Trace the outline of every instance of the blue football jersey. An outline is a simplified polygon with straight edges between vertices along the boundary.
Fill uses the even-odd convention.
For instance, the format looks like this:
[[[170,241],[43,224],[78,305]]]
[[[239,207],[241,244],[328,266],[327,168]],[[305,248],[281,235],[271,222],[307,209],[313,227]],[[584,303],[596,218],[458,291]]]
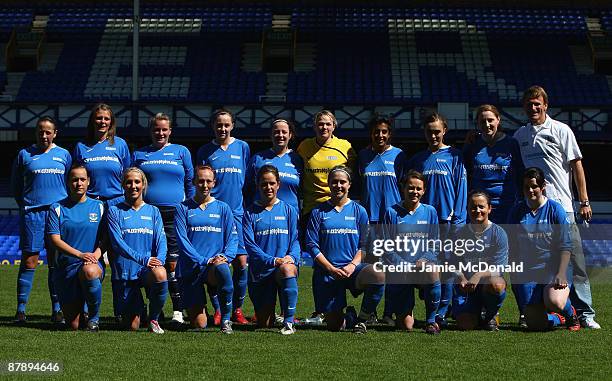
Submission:
[[[367,238],[368,217],[365,208],[350,199],[339,212],[329,201],[322,203],[312,211],[306,233],[306,244],[310,255],[314,258],[321,254],[335,267],[343,267],[351,262],[359,250],[365,249]]]
[[[279,198],[270,211],[257,202],[246,209],[243,221],[243,226],[245,246],[248,254],[249,268],[249,276],[252,281],[257,281],[270,275],[275,270],[274,263],[276,258],[282,258],[287,255],[291,256],[297,267],[299,263],[301,250],[298,241],[297,221],[298,217],[297,210]]]
[[[439,227],[437,214],[436,210],[432,206],[420,203],[418,207],[412,212],[408,211],[402,204],[398,203],[387,209],[383,217],[384,235],[385,239],[390,239],[395,240],[399,237],[407,237],[414,242],[407,247],[407,251],[403,246],[401,251],[386,253],[385,259],[388,263],[397,264],[402,261],[413,263],[421,259],[431,262],[436,262],[439,248],[434,244],[428,244],[428,240],[439,240]]]
[[[244,212],[242,191],[245,181],[245,174],[247,165],[250,158],[250,150],[248,144],[241,140],[234,138],[225,151],[215,140],[206,144],[199,149],[196,156],[196,165],[205,164],[209,165],[215,170],[216,178],[216,185],[212,191],[212,196],[228,204],[235,216],[242,217]]]
[[[114,258],[111,264],[113,280],[136,280],[151,257],[156,257],[164,264],[167,252],[166,237],[163,228],[163,224],[159,210],[155,206],[144,203],[137,211],[125,203],[120,203],[109,208],[108,215],[108,224],[110,239],[113,250]]]
[[[369,147],[360,151],[358,156],[359,172],[362,179],[362,195],[361,203],[365,208],[369,216],[370,222],[376,222],[380,221],[387,208],[391,207],[401,201],[401,194],[400,183],[404,174],[404,166],[406,161],[406,157],[402,150],[391,145],[387,150],[381,153],[377,153]]]
[[[490,218],[494,222],[505,224],[509,210],[522,198],[520,184],[524,169],[519,146],[515,139],[507,135],[502,139],[496,142],[493,146],[489,146],[481,137],[474,143],[464,145],[463,155],[468,176],[469,190],[485,190],[491,196],[491,203],[494,211]]]
[[[175,225],[180,252],[177,267],[177,277],[189,276],[196,268],[205,266],[212,257],[219,255],[225,256],[230,263],[235,257],[238,243],[232,212],[227,204],[219,200],[213,199],[203,208],[191,198],[180,204],[177,208],[175,215]]]
[[[252,195],[247,201],[249,205],[260,199],[259,192],[256,185],[256,176],[261,167],[265,165],[273,165],[279,171],[280,181],[280,187],[278,191],[277,197],[292,206],[299,211],[299,199],[300,181],[303,170],[303,162],[300,156],[295,152],[291,150],[279,157],[271,148],[257,153],[250,158],[246,173],[246,178],[245,193]]]
[[[423,174],[427,179],[426,190],[422,202],[432,206],[436,209],[440,223],[449,223],[455,225],[466,223],[467,193],[467,179],[460,151],[451,147],[446,147],[434,152],[427,150],[415,154],[408,162],[406,166],[407,170],[413,169]]]
[[[133,155],[133,165],[143,170],[147,177],[148,183],[147,191],[144,196],[145,202],[158,206],[175,206],[187,199],[193,197],[195,190],[193,183],[194,170],[190,153],[186,147],[178,144],[170,144],[160,149],[157,149],[151,145],[136,150]]]
[[[563,205],[548,198],[545,203],[533,213],[525,201],[520,202],[511,212],[508,221],[509,229],[515,229],[510,235],[511,248],[510,257],[514,262],[523,262],[525,271],[543,270],[548,274],[555,275],[559,267],[561,251],[572,251],[573,246],[570,235],[570,226]]]
[[[131,164],[130,152],[126,143],[122,138],[115,136],[113,145],[109,145],[108,139],[90,146],[81,142],[77,143],[73,153],[73,161],[86,167],[90,175],[90,183],[88,191],[88,195],[108,199],[123,195],[123,190],[121,186],[121,182],[123,173]]]
[[[12,177],[12,189],[17,204],[25,209],[35,208],[50,205],[67,197],[66,179],[72,162],[70,154],[64,149],[55,145],[46,152],[41,151],[38,146],[33,145],[20,151],[13,164]]]
[[[482,233],[478,233],[473,230],[472,225],[464,225],[459,229],[455,242],[478,242],[478,244],[457,248],[453,254],[454,262],[458,267],[460,263],[466,264],[477,265],[481,262],[485,263],[490,266],[507,265],[509,252],[508,239],[507,235],[503,228],[492,222]],[[465,270],[463,273],[468,280],[474,273],[474,272]]]
[[[71,247],[84,253],[93,253],[96,248],[100,247],[100,241],[102,238],[102,220],[104,213],[104,206],[101,201],[88,198],[83,202],[76,203],[68,199],[62,200],[61,202],[52,204],[48,216],[46,231],[48,235],[59,235],[62,240]],[[58,250],[57,263],[60,268],[65,268],[71,265],[84,262],[79,258],[69,255]]]

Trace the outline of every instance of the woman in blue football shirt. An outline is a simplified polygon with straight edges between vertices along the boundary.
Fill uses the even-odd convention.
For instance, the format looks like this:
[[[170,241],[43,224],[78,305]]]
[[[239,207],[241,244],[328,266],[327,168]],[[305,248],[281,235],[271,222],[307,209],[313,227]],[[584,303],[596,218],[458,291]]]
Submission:
[[[147,187],[146,175],[138,168],[132,167],[127,169],[123,175],[122,184],[125,200],[109,208],[108,213],[108,226],[111,244],[113,248],[114,255],[111,263],[113,279],[116,285],[117,310],[131,330],[137,330],[140,325],[140,315],[144,308],[144,301],[140,290],[143,286],[147,288],[147,296],[149,300],[149,330],[154,333],[159,334],[165,333],[157,322],[168,294],[167,277],[164,265],[166,257],[167,245],[160,212],[156,207],[144,202],[143,197]]]
[[[48,286],[52,304],[52,320],[55,324],[64,322],[53,283],[54,259],[54,249],[48,245],[45,239],[45,227],[50,205],[67,197],[66,184],[65,180],[72,161],[69,152],[53,143],[57,135],[57,129],[55,121],[50,116],[43,116],[36,122],[36,143],[20,151],[13,164],[12,177],[12,190],[20,211],[20,240],[21,260],[17,280],[17,309],[15,319],[16,323],[21,324],[26,322],[26,307],[32,287],[35,269],[38,263],[40,250],[47,249],[47,259],[49,267],[48,280]]]
[[[168,285],[173,307],[173,314],[172,323],[179,324],[184,324],[181,302],[181,295],[177,279],[175,275],[176,264],[179,254],[179,250],[175,233],[174,218],[176,208],[180,203],[194,196],[193,173],[193,167],[191,155],[188,149],[182,145],[169,143],[172,132],[172,125],[169,116],[163,113],[158,113],[149,120],[152,144],[135,150],[133,154],[133,165],[141,169],[147,176],[148,186],[144,201],[157,207],[161,213],[168,246],[167,257],[165,266],[168,274]]]
[[[86,194],[89,184],[89,176],[85,167],[77,165],[70,169],[68,178],[69,192],[69,197],[57,203],[51,204],[47,225],[47,232],[51,242],[57,248],[56,268],[54,275],[54,281],[64,316],[71,329],[77,330],[84,302],[87,303],[89,316],[87,326],[88,331],[96,332],[99,328],[99,308],[101,303],[103,267],[100,259],[102,255],[102,221],[104,213],[104,207],[102,201],[90,199]]]
[[[500,224],[506,223],[509,212],[521,197],[520,184],[522,173],[524,169],[519,147],[517,141],[512,137],[504,133],[501,129],[501,115],[495,106],[486,104],[478,107],[476,111],[477,124],[480,134],[475,138],[473,143],[466,143],[463,149],[464,162],[468,176],[468,190],[482,190],[490,194],[492,209],[490,219],[494,222]]]
[[[488,330],[494,331],[498,330],[498,323],[497,314],[506,296],[506,283],[503,277],[503,271],[497,269],[481,271],[473,271],[469,266],[479,266],[482,262],[489,266],[505,266],[508,262],[508,239],[505,231],[498,225],[489,220],[492,210],[491,200],[487,192],[477,190],[471,192],[468,197],[468,212],[471,223],[463,226],[457,233],[456,242],[466,242],[465,246],[459,251],[455,251],[454,262],[458,268],[452,310],[458,326],[461,330],[471,330],[480,326]],[[466,268],[462,272],[460,265]],[[470,241],[475,244],[467,246]],[[480,316],[483,310],[485,315]]]
[[[425,178],[421,173],[414,171],[408,171],[404,180],[404,201],[388,208],[383,216],[382,222],[385,239],[395,240],[401,237],[408,237],[411,241],[421,245],[414,251],[396,251],[383,254],[382,261],[394,265],[413,265],[412,269],[402,272],[386,274],[386,288],[385,309],[390,317],[393,312],[397,317],[395,324],[398,328],[411,331],[414,325],[414,319],[413,310],[415,303],[414,291],[416,287],[421,287],[423,291],[423,298],[425,302],[425,333],[435,335],[440,333],[440,327],[436,321],[436,315],[440,299],[441,289],[439,271],[426,271],[426,266],[437,263],[438,247],[434,245],[428,246],[426,242],[439,240],[439,226],[436,210],[431,206],[420,202],[426,190],[426,183]]]
[[[250,150],[247,143],[231,136],[235,123],[233,115],[227,110],[222,109],[215,112],[211,118],[211,126],[216,138],[199,148],[196,157],[196,165],[210,165],[215,171],[217,185],[213,188],[212,196],[228,204],[232,210],[238,235],[238,246],[236,257],[232,262],[233,272],[234,291],[232,320],[239,325],[248,323],[242,311],[242,307],[247,290],[248,273],[247,264],[247,255],[244,245],[242,226],[242,220],[244,213],[242,192],[245,182],[245,175],[250,156]],[[215,309],[214,322],[218,326],[221,322],[219,306],[216,295],[211,295],[211,300]]]
[[[525,199],[511,211],[508,222],[516,231],[510,234],[510,260],[523,265],[523,273],[513,273],[510,280],[516,285],[517,295],[517,302],[525,314],[527,328],[531,330],[542,330],[564,324],[571,331],[579,330],[581,326],[569,297],[570,287],[568,279],[568,265],[573,247],[570,235],[570,226],[563,205],[546,197],[545,192],[546,185],[544,172],[539,168],[531,167],[524,170],[522,191]]]
[[[216,184],[214,171],[210,166],[200,165],[196,167],[194,180],[195,190],[195,196],[181,203],[177,208],[175,219],[176,232],[180,251],[177,267],[177,274],[183,297],[183,304],[187,311],[192,327],[201,329],[207,326],[207,315],[205,310],[206,300],[204,289],[204,283],[210,288],[214,289],[219,299],[221,318],[221,331],[226,334],[233,333],[230,317],[232,310],[233,284],[229,264],[235,257],[237,246],[237,237],[231,208],[225,203],[212,197],[212,190]]]
[[[119,202],[124,193],[121,184],[123,172],[131,165],[131,158],[127,143],[121,138],[117,136],[117,120],[111,107],[103,102],[94,106],[88,118],[87,135],[84,141],[76,144],[71,157],[75,163],[85,166],[90,176],[90,183],[88,191],[89,197],[103,201],[106,208]],[[114,297],[113,302],[114,315],[118,317],[117,308],[115,302],[118,298]],[[112,248],[108,248],[107,255],[112,262]],[[111,281],[114,296],[115,295],[116,289],[114,281]]]
[[[260,199],[256,178],[258,172],[265,165],[272,165],[277,168],[280,176],[280,187],[278,191],[278,198],[290,205],[299,211],[299,199],[300,181],[303,170],[303,162],[300,156],[288,146],[295,137],[295,127],[290,121],[283,119],[277,119],[272,122],[271,129],[271,133],[272,147],[254,154],[251,158],[248,165],[246,173],[246,178],[245,193],[251,197],[249,204]]]
[[[258,200],[247,209],[243,220],[244,230],[245,246],[249,255],[249,294],[254,306],[259,327],[270,327],[275,323],[274,310],[277,292],[280,296],[283,319],[283,327],[280,332],[285,335],[293,334],[295,330],[293,326],[298,294],[297,274],[301,251],[299,246],[297,226],[298,220],[298,213],[296,209],[277,197],[281,182],[278,169],[271,165],[265,165],[257,172],[257,182],[260,196]]]
[[[376,272],[371,264],[362,263],[363,252],[367,239],[368,216],[364,208],[347,197],[352,181],[351,169],[344,166],[336,166],[331,169],[328,176],[328,182],[331,191],[330,200],[322,203],[312,211],[306,233],[306,244],[310,255],[314,258],[313,289],[316,311],[324,313],[328,330],[337,331],[345,327],[352,328],[358,333],[366,333],[366,322],[375,311],[382,297],[384,286],[384,273]],[[347,305],[346,294],[347,288],[355,296],[365,292],[358,317],[354,315],[356,311],[352,310],[345,317],[344,310]]]

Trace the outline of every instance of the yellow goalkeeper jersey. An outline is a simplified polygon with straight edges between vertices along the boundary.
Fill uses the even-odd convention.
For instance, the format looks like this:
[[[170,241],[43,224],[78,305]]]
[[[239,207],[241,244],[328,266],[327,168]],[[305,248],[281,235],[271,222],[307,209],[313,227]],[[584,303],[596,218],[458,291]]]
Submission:
[[[328,173],[334,166],[341,165],[346,165],[352,169],[356,159],[356,154],[349,141],[332,136],[325,144],[321,146],[316,142],[316,138],[311,138],[303,140],[296,150],[303,160],[304,164],[304,170],[302,180],[303,208],[302,209],[303,214],[307,214],[316,206],[320,203],[327,201],[330,197],[330,191],[327,180]]]

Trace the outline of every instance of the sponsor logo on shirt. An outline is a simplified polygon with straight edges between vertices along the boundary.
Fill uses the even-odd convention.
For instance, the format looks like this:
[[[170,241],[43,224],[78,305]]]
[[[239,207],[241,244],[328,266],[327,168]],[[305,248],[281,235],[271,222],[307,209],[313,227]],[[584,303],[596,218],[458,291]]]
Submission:
[[[296,175],[283,172],[279,172],[279,176],[282,178],[287,178],[296,179],[296,180],[300,178]]]
[[[125,229],[121,231],[125,234],[148,234],[153,235],[153,231],[152,229],[144,228],[133,228],[129,229]]]
[[[448,175],[448,171],[441,170],[437,169],[431,169],[433,170],[429,170],[423,171],[423,175],[427,176],[430,175],[442,175],[446,176]]]
[[[31,171],[35,174],[62,174],[62,176],[65,172],[65,170],[63,169],[48,168],[44,168],[42,169],[38,169]]]
[[[96,213],[89,213],[89,221],[93,223],[98,222],[98,214]]]
[[[243,171],[239,168],[230,167],[226,168],[219,168],[214,171],[219,174],[224,173],[237,173],[241,174],[242,172]]]
[[[357,234],[360,232],[356,229],[340,228],[335,228],[333,229],[326,229],[322,231],[326,233],[327,234]]]
[[[256,234],[257,236],[274,235],[278,235],[282,234],[286,235],[289,233],[288,230],[289,229],[284,229],[277,228],[273,229],[268,229],[260,231],[257,231]]]
[[[180,165],[175,161],[169,160],[152,160],[144,162],[143,161],[142,165],[172,165],[176,166]]]
[[[99,156],[99,157],[86,158],[84,159],[85,163],[101,161],[110,161],[119,162],[119,159],[116,157],[103,156]]]
[[[223,230],[219,227],[217,227],[206,225],[204,226],[192,226],[191,229],[192,232],[212,232],[221,233],[222,231]]]
[[[327,156],[327,160],[331,160],[332,161],[337,160],[337,156]]]

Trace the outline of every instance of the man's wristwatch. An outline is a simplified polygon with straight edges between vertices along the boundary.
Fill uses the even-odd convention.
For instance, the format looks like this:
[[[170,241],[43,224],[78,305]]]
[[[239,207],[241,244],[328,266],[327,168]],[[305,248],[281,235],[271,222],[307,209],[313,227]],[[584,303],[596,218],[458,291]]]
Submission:
[[[590,207],[590,203],[589,200],[585,200],[580,202],[580,207]]]

